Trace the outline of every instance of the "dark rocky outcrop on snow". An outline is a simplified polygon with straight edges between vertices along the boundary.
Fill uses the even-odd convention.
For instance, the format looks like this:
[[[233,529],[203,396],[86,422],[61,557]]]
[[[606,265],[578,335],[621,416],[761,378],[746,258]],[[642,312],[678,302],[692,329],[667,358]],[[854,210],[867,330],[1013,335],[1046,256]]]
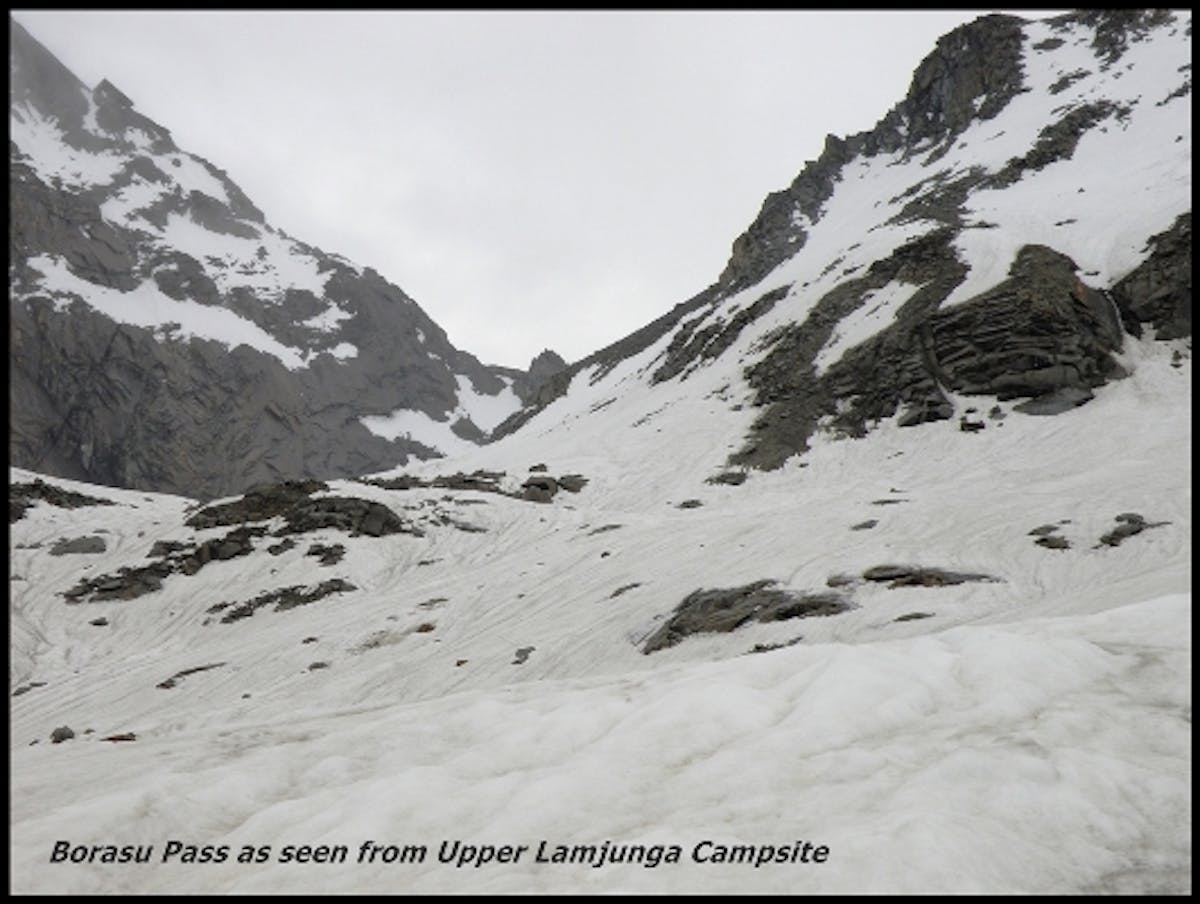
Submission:
[[[36,478],[32,483],[24,483],[10,484],[10,523],[14,523],[24,517],[26,511],[38,501],[43,501],[60,508],[72,509],[87,506],[106,506],[117,505],[113,501],[65,490]]]
[[[1115,528],[1101,536],[1099,545],[1114,547],[1119,546],[1125,539],[1139,534],[1148,529],[1167,525],[1171,522],[1149,522],[1141,515],[1137,513],[1123,513],[1114,517],[1117,524]]]
[[[73,554],[97,554],[105,552],[107,547],[103,538],[99,536],[86,536],[76,538],[59,540],[49,551],[49,555],[58,556]]]
[[[1141,336],[1144,324],[1152,327],[1156,338],[1166,340],[1192,336],[1192,249],[1191,212],[1180,216],[1169,230],[1152,237],[1148,244],[1152,250],[1148,259],[1113,287],[1111,295],[1120,312],[1125,327],[1132,335]]]
[[[751,621],[767,622],[806,617],[835,615],[847,611],[851,606],[842,596],[830,593],[801,594],[779,589],[774,581],[764,580],[737,588],[706,590],[698,590],[688,595],[679,605],[668,620],[645,641],[641,652],[649,654],[675,645],[686,637],[697,633],[730,632]]]
[[[207,611],[214,613],[228,609],[220,620],[222,624],[229,624],[252,616],[259,609],[273,604],[276,612],[281,612],[313,603],[335,593],[351,592],[358,589],[355,585],[341,578],[334,578],[321,582],[312,588],[296,585],[262,593],[248,601],[236,604],[222,603],[213,606]]]

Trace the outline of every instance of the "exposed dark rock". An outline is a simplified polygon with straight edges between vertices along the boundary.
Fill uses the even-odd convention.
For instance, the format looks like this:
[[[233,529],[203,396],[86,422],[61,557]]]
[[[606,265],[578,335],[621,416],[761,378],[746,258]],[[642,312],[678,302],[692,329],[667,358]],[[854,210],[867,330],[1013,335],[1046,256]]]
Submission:
[[[178,672],[169,678],[155,686],[160,689],[170,689],[176,687],[179,681],[189,675],[221,667],[227,664],[224,662],[219,662],[206,665],[185,669]]]
[[[631,590],[641,586],[640,582],[629,583],[618,588],[610,595],[610,599],[615,598]]]
[[[323,661],[317,661],[312,663],[308,667],[308,671],[312,671],[330,668],[330,663]]]
[[[688,368],[719,357],[734,342],[746,326],[771,310],[777,302],[787,296],[790,286],[785,286],[766,293],[753,303],[733,316],[729,322],[715,322],[700,330],[694,331],[692,326],[704,316],[694,318],[691,324],[679,330],[673,338],[665,353],[665,359],[652,376],[651,384],[665,381],[682,373],[686,380]]]
[[[285,481],[275,484],[261,485],[251,489],[241,498],[230,502],[211,506],[201,509],[186,520],[185,524],[196,529],[264,521],[283,514],[315,492],[329,490],[328,485],[319,481],[308,480],[304,481]]]
[[[557,480],[559,488],[572,493],[579,493],[588,482],[587,478],[578,474],[567,474],[559,476]]]
[[[331,528],[345,531],[352,536],[363,535],[377,537],[399,533],[421,536],[420,530],[407,524],[388,507],[379,503],[355,497],[326,496],[298,502],[283,513],[285,525],[275,532],[277,536]]]
[[[344,545],[340,544],[327,545],[321,544],[312,544],[304,555],[318,557],[322,566],[330,566],[339,563],[345,555],[346,549]]]
[[[768,652],[793,646],[799,643],[803,640],[803,636],[801,635],[784,642],[767,644],[758,643],[747,653],[751,654],[755,654]]]
[[[587,535],[591,536],[622,528],[623,525],[614,523],[610,523],[595,528],[589,531]]]
[[[867,520],[851,526],[851,530],[859,530],[870,529],[878,525],[878,519],[869,519]]]
[[[435,623],[425,622],[418,625],[414,630],[415,633],[428,633],[434,631],[436,627]]]
[[[912,612],[899,616],[893,620],[896,622],[903,622],[923,619],[933,617],[934,613],[916,612]]]
[[[277,612],[285,611],[315,602],[331,594],[357,590],[356,586],[340,578],[335,578],[322,582],[311,589],[306,589],[300,585],[292,586],[262,593],[253,599],[236,605],[221,619],[221,623],[228,624],[251,616],[260,608],[274,604]]]
[[[189,549],[191,545],[177,541],[169,541],[159,540],[153,544],[147,556],[149,558],[164,558],[169,557],[175,553]]]
[[[524,664],[527,660],[529,656],[536,648],[533,646],[520,647],[515,652],[515,660],[510,664],[517,665]]]
[[[1043,537],[1057,532],[1061,529],[1057,524],[1044,524],[1033,529],[1028,532],[1029,536]]]
[[[841,596],[826,593],[802,594],[776,589],[774,581],[764,580],[737,588],[694,591],[684,599],[665,623],[646,640],[642,651],[646,655],[675,645],[688,636],[696,633],[729,632],[752,620],[763,622],[806,617],[835,615],[846,611],[851,607]]]
[[[1111,295],[1120,312],[1125,327],[1132,335],[1141,336],[1144,324],[1153,327],[1155,338],[1165,340],[1192,336],[1192,248],[1191,211],[1177,218],[1171,228],[1151,238],[1147,244],[1152,250],[1148,258],[1113,287]]]
[[[743,484],[748,476],[746,470],[728,470],[707,479],[705,483],[716,485],[731,485],[735,486]]]
[[[692,498],[684,500],[677,505],[676,507],[680,509],[692,509],[700,507],[704,504],[701,500]]]
[[[268,553],[274,556],[279,555],[295,547],[298,544],[291,538],[289,537],[284,539],[280,542],[267,547]]]
[[[1126,539],[1151,528],[1169,525],[1170,521],[1154,522],[1148,522],[1139,513],[1123,513],[1114,517],[1118,523],[1117,527],[1101,536],[1100,544],[1114,547],[1118,546]]]
[[[40,500],[61,508],[71,509],[94,505],[116,505],[114,501],[93,497],[62,489],[51,484],[46,483],[39,478],[30,483],[10,484],[10,523],[14,523],[23,517],[27,509]]]
[[[19,686],[13,690],[11,696],[14,697],[20,696],[38,687],[45,686],[45,682],[34,681],[24,685]]]
[[[1035,544],[1046,548],[1055,549],[1067,549],[1071,548],[1070,543],[1064,538],[1056,536],[1043,536],[1034,540]]]
[[[110,624],[106,617],[100,617],[90,621],[89,624],[100,627],[107,626]]]
[[[101,741],[112,742],[129,742],[136,741],[138,736],[133,732],[126,732],[107,736],[100,739]]]
[[[61,540],[49,550],[49,554],[55,556],[70,554],[97,554],[105,552],[107,548],[104,538],[97,536],[86,536],[77,538]]]
[[[548,470],[547,465],[543,463],[530,466],[529,470],[531,473],[536,472],[540,472],[544,473]]]
[[[933,568],[898,565],[882,565],[867,569],[862,574],[863,579],[874,582],[889,582],[889,587],[919,586],[930,587],[953,585],[969,582],[993,582],[998,579],[985,574],[962,573]]]
[[[522,486],[523,492],[522,498],[528,501],[543,503],[549,503],[560,487],[558,483],[553,477],[543,476],[529,477]]]
[[[75,733],[69,726],[62,726],[53,730],[50,739],[52,743],[57,744],[75,737]]]

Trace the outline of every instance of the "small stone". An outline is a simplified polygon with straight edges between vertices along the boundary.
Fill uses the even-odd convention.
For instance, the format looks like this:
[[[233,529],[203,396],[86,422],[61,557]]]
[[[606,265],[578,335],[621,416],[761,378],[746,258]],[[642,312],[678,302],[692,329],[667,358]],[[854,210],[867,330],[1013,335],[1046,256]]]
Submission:
[[[51,742],[57,744],[75,737],[75,733],[69,726],[62,726],[54,729],[50,737]]]

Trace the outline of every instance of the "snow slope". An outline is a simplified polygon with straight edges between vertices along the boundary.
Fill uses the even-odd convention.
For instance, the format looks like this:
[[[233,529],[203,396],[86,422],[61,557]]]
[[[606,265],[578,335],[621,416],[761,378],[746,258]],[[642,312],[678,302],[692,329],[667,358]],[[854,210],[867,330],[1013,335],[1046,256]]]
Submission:
[[[227,536],[230,527],[190,529],[193,500],[47,479],[48,483],[118,503],[67,510],[39,501],[10,530],[12,890],[27,893],[1188,893],[1191,889],[1191,340],[1124,336],[1117,360],[1126,376],[1095,387],[1088,403],[1050,417],[1027,414],[992,396],[947,394],[953,417],[902,429],[893,414],[855,440],[822,428],[781,467],[715,483],[759,415],[746,373],[787,325],[802,322],[825,292],[938,224],[901,216],[906,191],[938,173],[944,182],[976,166],[995,173],[1036,144],[1053,107],[1116,97],[1129,112],[1083,134],[1072,156],[965,199],[961,216],[998,226],[960,230],[954,244],[974,293],[1002,278],[1017,248],[1033,240],[1067,251],[1099,289],[1142,261],[1149,237],[1190,207],[1190,97],[1171,95],[1191,33],[1131,45],[1117,63],[1049,90],[1095,54],[1065,25],[1055,65],[1038,55],[1052,31],[1027,25],[1022,62],[1033,87],[940,156],[895,152],[848,160],[797,254],[631,353],[590,362],[516,432],[482,448],[461,441],[452,455],[314,492],[383,504],[411,530],[372,538],[326,527],[294,535],[295,547],[275,546],[283,519],[264,520],[251,552],[163,578],[161,589],[126,601],[70,602],[62,595],[84,580],[147,564],[156,542],[199,543]],[[765,582],[795,594],[833,594],[846,608],[693,633],[656,652],[643,652],[689,595]],[[885,329],[918,287],[898,279],[880,283],[813,354],[821,370]],[[502,409],[459,376],[456,408],[444,422],[409,408],[373,418],[373,430],[446,441],[455,417],[495,424]],[[655,381],[679,331],[730,323],[771,289],[787,291],[717,354]],[[315,588],[334,577],[355,585],[305,605],[226,620],[240,604],[285,587]],[[522,497],[527,479],[564,484],[547,503]],[[60,540],[102,537],[105,553],[61,553]],[[147,862],[102,862],[121,853],[98,846],[141,846]],[[337,544],[345,557],[323,565],[321,548]],[[38,475],[13,468],[9,482],[26,485]],[[337,327],[332,309],[312,325]],[[1121,183],[1100,191],[1115,166]],[[973,578],[945,584],[943,571]]]
[[[1095,402],[1053,419],[1010,415],[1002,428],[967,435],[944,423],[821,445],[801,466],[755,477],[740,487],[690,485],[664,470],[625,467],[654,441],[613,460],[584,441],[549,458],[551,473],[579,469],[591,480],[578,495],[541,505],[494,494],[334,484],[330,492],[380,500],[425,528],[427,535],[372,538],[321,530],[279,557],[255,553],[167,579],[161,592],[129,601],[67,605],[58,594],[83,575],[141,561],[154,539],[184,539],[186,500],[52,482],[122,503],[67,511],[40,503],[12,527],[13,686],[44,682],[12,699],[13,890],[46,892],[861,892],[980,892],[1185,891],[1190,885],[1190,361],[1173,368],[1168,344],[1129,340],[1134,376],[1101,389]],[[942,587],[854,586],[854,609],[842,615],[746,626],[728,634],[699,634],[649,656],[637,646],[689,591],[771,578],[794,590],[823,588],[827,577],[894,561],[983,572],[999,580]],[[360,589],[293,610],[221,625],[209,611],[216,602],[249,599],[264,589],[345,575]],[[680,863],[538,863],[537,845],[598,845],[679,845]],[[695,863],[703,841],[721,845],[828,846],[825,863]],[[152,864],[49,863],[55,843],[155,845]],[[437,860],[442,840],[531,846],[518,862],[458,867]],[[427,845],[425,863],[354,863],[359,844]],[[54,540],[103,530],[110,546],[101,566],[87,555],[50,557]],[[157,863],[169,840],[232,850],[228,863]],[[347,845],[346,864],[279,863],[287,845]],[[1161,525],[1111,547],[1097,542],[1119,513],[1134,510]],[[493,467],[525,463],[538,444],[521,432],[491,450]],[[308,540],[345,544],[347,559],[330,568],[303,554]],[[1071,549],[1040,548],[1029,530],[1057,522]],[[672,457],[683,468],[714,454],[698,434]],[[265,864],[234,863],[240,845],[272,845]],[[155,685],[182,671],[219,663],[164,690]],[[802,643],[748,656],[755,644],[785,643],[802,634]],[[77,731],[71,742],[48,743],[59,724]],[[678,509],[685,488],[704,505]],[[135,743],[97,740],[134,731]],[[659,417],[686,419],[679,404]]]

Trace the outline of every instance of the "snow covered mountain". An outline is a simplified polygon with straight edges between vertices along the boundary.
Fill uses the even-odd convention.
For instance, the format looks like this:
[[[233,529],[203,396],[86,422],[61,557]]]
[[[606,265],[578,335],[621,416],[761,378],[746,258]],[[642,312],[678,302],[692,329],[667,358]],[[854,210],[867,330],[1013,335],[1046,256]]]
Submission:
[[[350,480],[293,481],[210,502],[10,471],[12,890],[22,892],[1188,893],[1191,888],[1191,14],[1097,10],[1038,22],[989,15],[946,36],[915,74],[909,94],[873,131],[837,140],[764,206],[712,288],[550,380],[492,443]]]
[[[106,80],[91,91],[16,22],[10,24],[10,307],[12,331],[10,456],[17,464],[93,482],[209,496],[238,491],[265,479],[346,476],[444,452],[477,442],[536,388],[536,382],[565,363],[551,352],[536,359],[529,373],[485,365],[451,345],[443,330],[406,294],[371,270],[303,243],[275,229],[222,170],[176,146],[167,130],[138,113],[130,100]],[[222,454],[212,455],[212,436],[224,438]]]

